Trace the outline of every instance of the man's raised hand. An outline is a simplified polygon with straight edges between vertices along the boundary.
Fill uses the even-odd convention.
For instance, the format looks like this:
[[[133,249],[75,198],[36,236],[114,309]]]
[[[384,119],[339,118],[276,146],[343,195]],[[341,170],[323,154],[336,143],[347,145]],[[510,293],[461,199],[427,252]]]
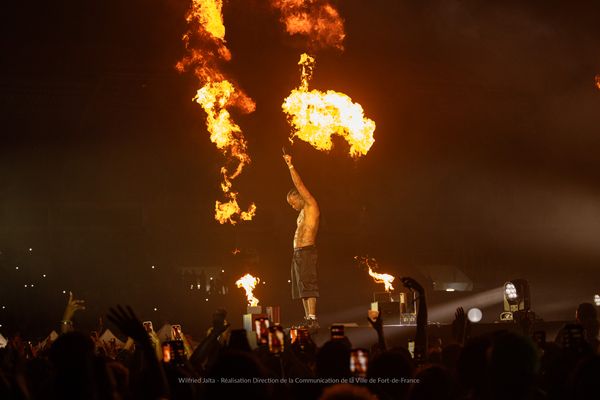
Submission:
[[[290,168],[293,166],[292,163],[292,156],[288,154],[284,154],[283,157],[289,169]]]
[[[125,308],[118,304],[115,308],[110,308],[109,310],[108,319],[116,325],[122,333],[133,339],[137,343],[141,343],[146,344],[151,342],[148,334],[142,323],[135,314],[133,310],[129,305]]]
[[[85,310],[84,300],[75,299],[72,292],[69,292],[69,299],[63,315],[63,321],[71,321],[73,316],[77,310]]]
[[[424,289],[423,288],[417,281],[412,278],[408,277],[402,277],[401,280],[404,286],[409,289],[417,291],[420,294],[424,293]]]
[[[227,314],[226,310],[222,309],[217,309],[213,314],[213,318],[212,322],[213,328],[213,333],[219,335],[228,329],[230,325],[225,319]]]

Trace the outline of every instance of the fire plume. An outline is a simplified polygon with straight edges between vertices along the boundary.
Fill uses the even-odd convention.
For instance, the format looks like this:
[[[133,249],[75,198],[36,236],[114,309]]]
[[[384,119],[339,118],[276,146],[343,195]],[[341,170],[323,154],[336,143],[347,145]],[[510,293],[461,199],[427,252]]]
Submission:
[[[259,302],[258,298],[254,297],[253,291],[256,286],[260,281],[259,277],[255,277],[248,273],[236,281],[236,286],[239,288],[244,288],[248,302],[248,305],[253,307],[257,306]]]
[[[395,289],[393,288],[392,283],[395,279],[394,275],[375,273],[370,266],[368,272],[371,277],[373,277],[375,282],[378,283],[383,283],[385,288],[385,292],[389,292]]]
[[[187,52],[186,56],[176,64],[176,69],[181,72],[192,70],[202,86],[197,92],[193,100],[201,106],[207,116],[206,123],[211,142],[227,157],[228,163],[238,163],[230,169],[224,166],[220,169],[223,179],[221,187],[227,201],[222,202],[217,200],[215,204],[215,219],[222,224],[227,222],[233,224],[240,220],[251,220],[256,213],[256,207],[253,203],[243,212],[237,202],[238,193],[232,190],[232,180],[240,175],[245,165],[249,164],[251,160],[247,152],[247,142],[240,127],[232,119],[229,108],[236,107],[247,114],[255,110],[255,103],[222,74],[216,63],[221,60],[229,61],[232,55],[225,44],[225,29],[222,16],[222,0],[193,0],[186,17],[190,29],[182,38]]]
[[[394,290],[392,283],[395,279],[393,275],[382,273],[384,274],[374,272],[371,264],[374,264],[374,268],[378,268],[376,260],[372,258],[364,257],[360,257],[356,256],[355,259],[360,263],[365,265],[368,269],[369,275],[373,278],[376,283],[383,283],[385,288],[386,293]]]
[[[302,67],[301,80],[299,87],[291,92],[282,105],[283,110],[288,116],[288,120],[294,130],[289,140],[296,137],[307,142],[317,149],[328,151],[333,147],[332,135],[336,134],[342,136],[350,146],[349,152],[352,157],[359,157],[367,154],[374,142],[373,134],[376,126],[374,121],[364,116],[364,111],[361,105],[353,102],[351,98],[345,94],[331,90],[324,92],[314,89],[309,91],[309,84],[315,64],[314,58],[305,53],[301,57],[299,63]]]
[[[330,4],[328,0],[271,0],[272,6],[281,12],[281,21],[285,26],[287,32],[291,35],[301,35],[307,37],[313,48],[326,47],[333,47],[343,50],[343,41],[345,37],[344,28],[344,22],[336,9]]]

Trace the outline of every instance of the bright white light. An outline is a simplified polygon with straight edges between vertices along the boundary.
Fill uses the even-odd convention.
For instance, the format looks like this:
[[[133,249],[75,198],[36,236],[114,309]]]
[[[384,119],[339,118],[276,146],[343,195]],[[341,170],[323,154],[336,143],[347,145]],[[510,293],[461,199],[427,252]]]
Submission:
[[[23,286],[26,288],[29,286],[26,284]]]
[[[3,304],[2,309],[6,309],[6,306],[4,305]]]
[[[266,281],[261,282],[264,284],[262,285],[266,284]]]
[[[476,308],[472,308],[468,310],[467,315],[468,319],[473,323],[477,323],[481,321],[482,317],[482,312],[480,309]]]
[[[151,269],[155,269],[155,265],[153,265],[152,264]]]
[[[31,287],[34,287],[34,284],[31,284]]]
[[[156,307],[155,306],[153,310],[156,311],[159,309]]]
[[[222,268],[221,272],[224,273],[224,270]]]
[[[31,248],[29,248],[29,252],[32,252],[34,250]]]
[[[596,306],[600,306],[600,295],[596,294],[594,297],[594,302]]]
[[[453,292],[456,290],[453,288],[447,288],[446,291],[449,292]]]
[[[46,274],[41,275],[45,278],[46,276]]]
[[[508,299],[510,300],[514,300],[518,298],[517,290],[514,284],[510,282],[509,282],[505,284],[505,293]]]
[[[14,268],[17,270],[19,270],[19,267],[17,266]]]
[[[208,301],[208,298],[206,298],[205,301]]]
[[[64,290],[61,292],[64,294],[66,294],[66,291]]]
[[[286,281],[289,283],[291,283],[291,280]]]

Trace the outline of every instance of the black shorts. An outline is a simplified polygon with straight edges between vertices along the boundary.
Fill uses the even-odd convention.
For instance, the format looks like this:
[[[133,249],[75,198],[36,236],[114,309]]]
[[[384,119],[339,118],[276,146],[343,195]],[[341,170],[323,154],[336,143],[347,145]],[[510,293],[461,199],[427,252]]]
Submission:
[[[317,280],[317,249],[315,245],[308,246],[294,249],[293,257],[291,267],[291,275],[292,297],[294,299],[315,297],[319,297],[319,292]]]

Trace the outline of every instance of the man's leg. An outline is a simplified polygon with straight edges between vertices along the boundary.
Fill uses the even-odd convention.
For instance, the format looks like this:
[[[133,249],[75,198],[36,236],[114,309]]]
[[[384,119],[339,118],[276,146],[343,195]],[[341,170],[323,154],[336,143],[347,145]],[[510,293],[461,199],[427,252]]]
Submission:
[[[310,312],[308,298],[302,298],[302,302],[305,314],[305,318],[307,319]]]
[[[302,300],[305,300],[307,311],[306,320],[308,329],[311,334],[316,334],[320,328],[319,324],[317,320],[316,309],[316,297],[309,297]]]
[[[316,297],[310,297],[302,300],[305,301],[306,307],[305,305],[305,310],[307,318],[311,318],[316,319],[316,304],[317,300]]]
[[[316,248],[311,248],[303,250],[297,254],[300,256],[298,265],[300,288],[305,314],[305,318],[310,332],[315,333],[318,331],[319,327],[316,314],[316,298],[318,295],[317,270],[316,272],[317,262],[317,257]]]

